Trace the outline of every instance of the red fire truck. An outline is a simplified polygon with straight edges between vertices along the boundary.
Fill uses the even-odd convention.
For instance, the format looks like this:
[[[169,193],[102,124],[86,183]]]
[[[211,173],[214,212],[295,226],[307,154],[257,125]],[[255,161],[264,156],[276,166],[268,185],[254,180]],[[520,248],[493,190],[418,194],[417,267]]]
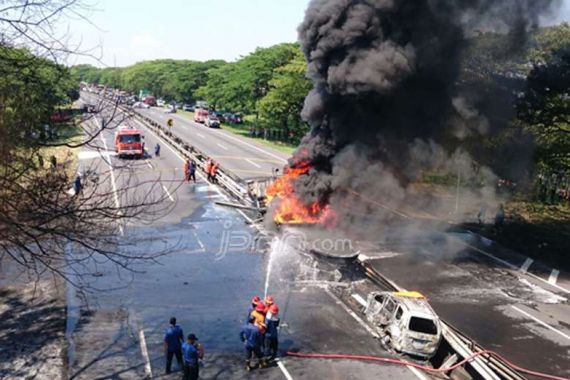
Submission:
[[[115,135],[115,150],[119,157],[120,158],[128,156],[138,158],[142,158],[144,155],[144,137],[140,131],[135,128],[127,126],[120,126]]]
[[[206,120],[209,115],[209,111],[206,109],[200,108],[196,108],[194,112],[194,121],[200,123],[204,124]]]

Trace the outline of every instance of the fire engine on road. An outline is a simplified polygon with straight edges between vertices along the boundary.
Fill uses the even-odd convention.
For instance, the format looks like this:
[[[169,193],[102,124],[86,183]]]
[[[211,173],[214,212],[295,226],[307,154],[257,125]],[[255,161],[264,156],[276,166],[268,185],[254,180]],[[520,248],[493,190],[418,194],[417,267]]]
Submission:
[[[137,129],[132,127],[126,126],[120,126],[115,135],[115,151],[120,158],[128,156],[138,158],[142,158],[144,155],[144,137],[141,132]]]

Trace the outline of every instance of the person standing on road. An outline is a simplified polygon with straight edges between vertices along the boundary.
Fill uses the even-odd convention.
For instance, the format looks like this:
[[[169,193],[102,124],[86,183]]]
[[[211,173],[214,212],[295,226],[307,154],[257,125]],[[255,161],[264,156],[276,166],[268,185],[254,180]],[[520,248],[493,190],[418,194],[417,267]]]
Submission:
[[[81,175],[82,174],[78,173],[74,181],[74,192],[75,196],[78,196],[80,193],[82,189]]]
[[[217,171],[218,170],[217,163],[213,161],[210,169],[209,174],[210,181],[214,183],[216,181]]]
[[[155,155],[156,157],[160,157],[160,150],[161,148],[159,143],[158,142],[155,146]]]
[[[209,159],[207,163],[206,169],[207,175],[207,179],[210,183],[212,179],[211,175],[212,169],[214,164],[212,159]]]
[[[250,371],[256,366],[252,366],[251,361],[254,355],[258,360],[258,365],[263,368],[266,362],[263,359],[263,354],[261,348],[262,336],[258,328],[255,324],[254,326],[255,318],[251,316],[248,320],[247,324],[243,326],[240,332],[240,339],[244,344],[246,361],[245,362],[246,366],[245,367],[246,371]]]
[[[176,356],[178,367],[182,368],[183,364],[181,346],[184,339],[183,332],[180,326],[176,325],[176,317],[171,317],[169,323],[170,321],[170,326],[166,329],[164,339],[164,345],[166,353],[166,374],[169,374],[171,371],[172,360],[173,356]]]
[[[186,182],[189,182],[190,178],[190,160],[188,159],[186,159],[184,166],[184,178]]]
[[[186,342],[182,346],[182,350],[184,363],[183,380],[197,380],[199,375],[199,352],[196,346],[196,341],[199,339],[193,334],[189,334]]]
[[[248,321],[252,314],[252,312],[254,312],[257,306],[261,301],[261,300],[260,296],[257,296],[257,295],[252,298],[251,305],[248,311],[248,314],[245,320],[245,324]]]
[[[278,305],[272,304],[269,308],[266,318],[265,323],[266,327],[265,340],[265,358],[269,358],[269,360],[273,360],[277,357],[278,349],[278,328],[280,320],[278,315],[279,311]]]
[[[196,183],[196,163],[193,161],[190,162],[189,171],[189,180],[193,180],[194,183]]]
[[[266,312],[266,308],[262,301],[257,304],[257,305],[255,310],[251,313],[251,317],[255,319],[254,323],[259,329],[261,334],[264,335],[266,330],[265,322]]]

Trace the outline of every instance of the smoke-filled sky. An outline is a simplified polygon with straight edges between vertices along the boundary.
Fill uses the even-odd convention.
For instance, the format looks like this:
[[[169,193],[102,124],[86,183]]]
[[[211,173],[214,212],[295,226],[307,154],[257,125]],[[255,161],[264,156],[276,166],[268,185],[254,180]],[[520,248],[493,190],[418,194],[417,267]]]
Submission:
[[[88,17],[95,27],[82,20],[74,20],[68,27],[75,41],[81,41],[83,49],[101,46],[102,62],[106,65],[124,66],[143,60],[163,58],[192,59],[197,60],[218,59],[233,60],[252,51],[257,47],[264,47],[283,42],[292,42],[297,40],[297,26],[302,21],[308,4],[307,0],[173,0],[163,2],[155,2],[136,0],[95,0]],[[564,0],[564,6],[560,13],[548,18],[547,23],[556,23],[570,20],[570,0]],[[74,57],[72,63],[85,62],[99,64],[86,57]]]

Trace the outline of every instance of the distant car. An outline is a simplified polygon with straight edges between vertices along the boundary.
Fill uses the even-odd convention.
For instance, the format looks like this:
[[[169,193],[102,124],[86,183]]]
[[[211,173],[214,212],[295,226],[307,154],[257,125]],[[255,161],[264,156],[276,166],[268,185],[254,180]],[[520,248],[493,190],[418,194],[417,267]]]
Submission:
[[[226,120],[230,123],[235,124],[239,124],[243,123],[243,119],[240,113],[229,113],[227,114],[226,115]]]
[[[133,104],[133,108],[137,108],[148,109],[150,108],[150,105],[144,102],[136,102]]]
[[[156,102],[156,106],[161,107],[165,106],[166,103],[165,102],[163,99],[157,99]]]
[[[194,106],[186,104],[184,104],[183,103],[182,108],[184,111],[193,112],[195,108]]]
[[[220,123],[225,123],[226,121],[226,119],[224,115],[220,112],[214,112],[214,116],[216,116],[219,120]]]
[[[169,105],[166,109],[165,107],[164,113],[176,113],[177,111],[175,106],[173,106]]]
[[[205,121],[205,125],[210,128],[219,128],[220,126],[220,121],[218,117],[214,115],[208,115],[208,116]]]

